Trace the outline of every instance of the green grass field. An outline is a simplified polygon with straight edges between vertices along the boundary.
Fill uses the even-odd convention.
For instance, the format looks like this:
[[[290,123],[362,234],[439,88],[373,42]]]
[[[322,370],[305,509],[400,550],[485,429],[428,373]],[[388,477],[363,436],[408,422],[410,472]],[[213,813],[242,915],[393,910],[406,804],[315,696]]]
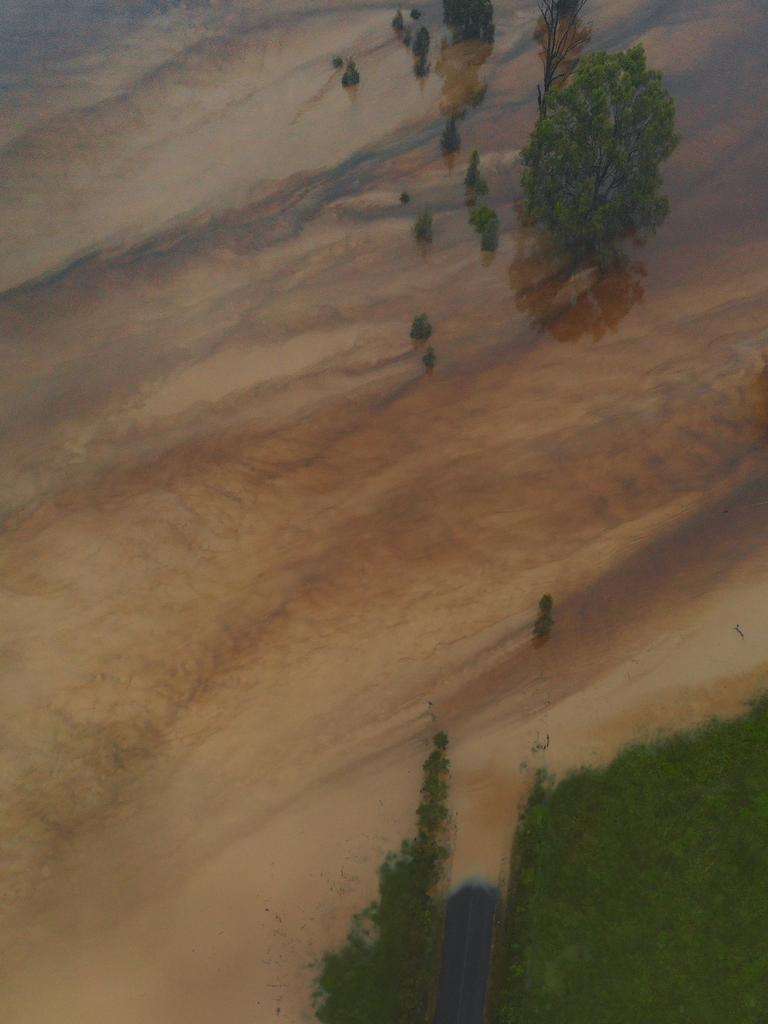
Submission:
[[[582,770],[554,786],[542,780],[535,788],[519,829],[505,914],[497,932],[489,1021],[500,1024],[768,1024],[768,696],[737,720],[719,722],[657,743],[630,747],[604,770]]]

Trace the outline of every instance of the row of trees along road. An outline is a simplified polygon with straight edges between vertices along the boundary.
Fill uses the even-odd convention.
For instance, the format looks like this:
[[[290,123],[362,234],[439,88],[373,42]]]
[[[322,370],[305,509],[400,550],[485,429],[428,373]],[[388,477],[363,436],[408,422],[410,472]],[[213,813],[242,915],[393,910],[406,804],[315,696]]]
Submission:
[[[447,806],[450,762],[447,756],[448,736],[440,731],[433,738],[432,748],[422,767],[423,774],[415,837],[404,840],[398,852],[388,854],[379,870],[379,898],[354,917],[344,946],[327,953],[320,963],[314,991],[315,1014],[320,1024],[424,1024],[437,962],[441,923],[439,889],[448,855],[448,832],[449,814]]]

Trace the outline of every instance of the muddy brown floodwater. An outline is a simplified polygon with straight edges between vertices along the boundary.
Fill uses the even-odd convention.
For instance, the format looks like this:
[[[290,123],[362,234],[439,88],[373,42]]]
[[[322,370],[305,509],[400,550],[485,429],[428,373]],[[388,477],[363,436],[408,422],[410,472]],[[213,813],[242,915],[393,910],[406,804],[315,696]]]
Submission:
[[[313,960],[343,936],[350,915],[373,895],[378,861],[411,827],[421,758],[436,724],[451,733],[457,837],[452,876],[499,878],[519,802],[539,764],[558,772],[609,755],[627,740],[737,709],[766,683],[768,569],[768,275],[765,22],[760,4],[746,0],[592,3],[593,48],[621,48],[641,39],[676,99],[682,142],[664,172],[673,214],[620,274],[563,278],[539,235],[518,223],[518,154],[535,117],[534,4],[497,3],[497,43],[440,53],[423,83],[390,30],[391,8],[365,4],[245,3],[39,3],[10,0],[0,15],[0,208],[1,629],[2,937],[0,1017],[12,1024],[201,1024],[308,1020]],[[468,226],[461,188],[464,155],[451,166],[438,152],[444,114],[462,108],[463,155],[477,145],[503,227],[499,251],[484,259]],[[434,324],[438,367],[426,376],[407,335],[413,313],[425,310]],[[528,640],[535,605],[543,590],[555,595],[555,634],[542,649]],[[415,209],[435,210],[435,242],[425,254],[408,235]],[[355,54],[363,79],[353,95],[340,89],[333,54]],[[439,40],[439,5],[427,3],[423,17]]]

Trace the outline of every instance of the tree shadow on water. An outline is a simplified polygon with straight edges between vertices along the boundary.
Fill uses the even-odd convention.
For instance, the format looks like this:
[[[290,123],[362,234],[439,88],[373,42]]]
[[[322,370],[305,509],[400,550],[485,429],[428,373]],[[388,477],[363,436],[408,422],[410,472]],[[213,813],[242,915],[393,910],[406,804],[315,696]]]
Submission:
[[[595,342],[615,331],[628,313],[644,296],[643,280],[647,272],[642,262],[627,260],[609,271],[601,271],[596,265],[576,266],[545,241],[537,230],[522,225],[517,235],[517,251],[509,270],[510,285],[515,295],[515,304],[537,330],[565,343],[588,335]]]
[[[439,58],[435,65],[435,71],[443,80],[440,104],[440,110],[443,115],[449,117],[461,117],[469,108],[478,106],[484,99],[487,87],[481,76],[481,69],[493,51],[492,44],[483,43],[477,40],[470,40],[454,44],[443,42]]]

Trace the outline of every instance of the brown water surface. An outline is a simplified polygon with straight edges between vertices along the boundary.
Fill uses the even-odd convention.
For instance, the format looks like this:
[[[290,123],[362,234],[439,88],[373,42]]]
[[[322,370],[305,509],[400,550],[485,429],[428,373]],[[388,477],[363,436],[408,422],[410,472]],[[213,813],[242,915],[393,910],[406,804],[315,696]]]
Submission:
[[[673,212],[661,230],[613,274],[566,273],[536,231],[519,223],[519,152],[535,119],[535,7],[498,4],[495,46],[439,50],[439,5],[423,8],[437,48],[428,80],[415,80],[408,53],[389,29],[392,10],[368,5],[226,3],[51,3],[45,31],[13,0],[0,17],[2,32],[0,330],[2,798],[2,1019],[19,1024],[180,1024],[307,1019],[312,962],[343,935],[350,914],[372,896],[378,860],[411,829],[422,755],[436,726],[451,733],[457,837],[453,874],[500,874],[517,807],[539,763],[558,771],[606,757],[631,738],[736,709],[763,686],[768,643],[762,620],[768,584],[767,256],[764,13],[753,1],[593,4],[591,48],[621,48],[641,39],[677,101],[681,144],[664,171]],[[499,252],[485,260],[465,219],[463,159],[477,145],[503,227]],[[429,312],[439,364],[428,376],[407,334],[414,313]],[[555,634],[542,648],[530,644],[531,618],[543,590],[555,595]],[[437,144],[445,116],[461,109],[462,154],[447,167]],[[355,96],[343,92],[330,58],[353,53],[363,76]],[[409,235],[414,213],[427,204],[435,211],[435,242],[425,251]]]

